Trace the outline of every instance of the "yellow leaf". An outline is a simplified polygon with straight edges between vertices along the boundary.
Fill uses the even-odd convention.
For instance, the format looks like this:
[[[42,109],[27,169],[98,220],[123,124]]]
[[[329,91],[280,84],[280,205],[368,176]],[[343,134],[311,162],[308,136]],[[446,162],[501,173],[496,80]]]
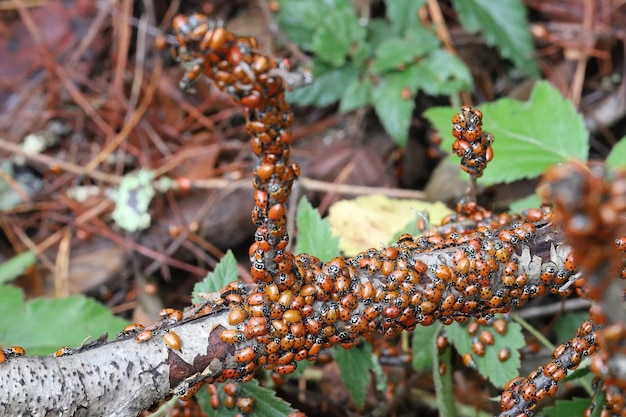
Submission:
[[[379,195],[369,195],[350,200],[342,200],[332,206],[329,211],[329,220],[333,234],[340,237],[340,250],[347,256],[353,256],[371,247],[380,247],[389,243],[399,231],[403,230],[410,222],[418,222],[421,217],[418,212],[428,212],[431,224],[438,225],[445,216],[452,213],[442,202],[433,203],[416,200],[394,199]]]

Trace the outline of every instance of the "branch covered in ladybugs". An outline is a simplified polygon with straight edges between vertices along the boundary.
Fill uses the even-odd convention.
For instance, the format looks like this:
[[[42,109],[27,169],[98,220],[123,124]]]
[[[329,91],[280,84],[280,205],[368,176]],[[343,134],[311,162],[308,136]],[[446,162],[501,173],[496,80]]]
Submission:
[[[554,351],[552,360],[545,365],[534,370],[525,378],[519,377],[509,382],[504,388],[500,401],[502,412],[499,417],[529,416],[534,414],[538,402],[556,395],[558,388],[558,382],[562,380],[568,375],[569,371],[577,368],[585,357],[594,354],[597,348],[597,341],[596,336],[599,326],[590,320],[586,320],[582,323],[573,339],[556,347]]]
[[[368,337],[374,334],[392,334],[439,320],[444,322],[461,321],[499,311],[508,311],[513,303],[521,304],[542,292],[542,264],[554,262],[558,270],[564,269],[558,236],[547,224],[540,224],[532,240],[519,242],[510,253],[501,251],[500,256],[508,256],[508,261],[488,273],[467,254],[487,253],[500,246],[498,237],[473,237],[465,243],[438,242],[432,237],[414,240],[405,235],[397,244],[378,250],[369,250],[352,259],[335,259],[325,264],[307,254],[294,257],[298,279],[286,289],[283,283],[263,283],[248,289],[244,285],[232,284],[222,290],[217,303],[196,306],[185,313],[165,310],[163,320],[146,329],[136,325],[130,326],[112,343],[99,342],[88,347],[59,351],[59,357],[22,357],[8,353],[4,363],[0,363],[0,415],[42,414],[47,410],[71,410],[71,415],[109,415],[113,409],[120,415],[132,415],[173,394],[185,397],[194,393],[204,381],[248,380],[259,367],[269,367],[280,373],[294,371],[298,360],[315,360],[321,349],[339,344],[347,348],[357,343],[360,336]],[[503,281],[504,270],[514,268],[510,261],[516,265],[515,280],[504,279],[512,289],[521,288],[517,298],[500,298],[507,287]],[[484,285],[459,283],[459,273],[481,280]],[[485,287],[491,288],[491,297],[486,295]],[[37,396],[39,401],[28,401]],[[555,282],[550,288],[559,288]]]
[[[185,313],[166,311],[162,321],[148,328],[129,326],[116,341],[58,353],[60,357],[21,357],[16,352],[5,350],[0,357],[0,410],[10,415],[44,414],[53,410],[70,410],[67,415],[133,415],[173,394],[188,398],[205,382],[251,379],[258,368],[266,368],[282,374],[292,373],[300,360],[315,360],[322,349],[337,345],[348,348],[378,333],[387,336],[439,321],[447,325],[510,310],[546,293],[568,295],[582,283],[569,247],[563,244],[562,233],[553,226],[551,210],[529,210],[524,216],[490,213],[470,201],[459,204],[457,214],[445,220],[443,225],[417,239],[404,234],[396,244],[378,249],[372,248],[351,259],[337,258],[325,263],[308,254],[295,255],[287,252],[286,203],[300,168],[289,162],[292,114],[284,96],[285,90],[310,81],[309,73],[293,73],[273,59],[258,53],[254,37],[238,37],[200,13],[188,17],[177,16],[173,24],[179,45],[178,57],[187,71],[181,83],[187,89],[203,74],[246,109],[246,127],[252,137],[251,147],[258,160],[253,182],[255,190],[252,220],[257,228],[249,253],[254,287],[234,283],[224,288],[214,302],[196,306]],[[456,123],[464,130],[459,148],[470,146],[473,157],[489,159],[492,138],[482,133],[477,140],[473,135],[483,122],[479,112],[464,107]],[[571,360],[578,351],[572,346],[564,348],[557,360]],[[545,377],[528,378],[537,387],[548,389]],[[54,375],[57,384],[32,376],[43,372]],[[579,336],[591,345],[593,332]]]

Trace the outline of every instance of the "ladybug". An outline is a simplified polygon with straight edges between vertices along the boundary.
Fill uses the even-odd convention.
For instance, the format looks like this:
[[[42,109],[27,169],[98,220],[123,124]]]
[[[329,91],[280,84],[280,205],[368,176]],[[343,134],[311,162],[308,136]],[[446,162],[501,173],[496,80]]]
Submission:
[[[248,363],[254,360],[256,355],[256,352],[254,348],[250,346],[247,347],[242,349],[237,352],[235,356],[235,360],[238,362],[243,363]]]
[[[590,334],[593,330],[593,322],[590,320],[585,320],[580,326],[577,332],[577,336],[582,337],[583,337]]]
[[[229,324],[234,326],[242,322],[247,318],[247,314],[245,310],[241,307],[237,306],[232,308],[231,312],[229,313],[228,320]]]
[[[486,345],[492,345],[495,343],[495,339],[492,333],[486,329],[482,331],[481,332],[478,337],[481,342]]]
[[[428,287],[423,290],[423,294],[426,299],[426,300],[431,302],[436,303],[440,300],[441,296],[441,290],[433,286],[429,286],[431,287]]]
[[[449,343],[448,339],[444,333],[440,333],[437,337],[436,341],[436,345],[439,353],[441,355],[449,345]]]
[[[144,326],[140,324],[136,323],[127,326],[119,333],[117,337],[120,338],[127,336],[135,335],[143,330],[144,330]]]
[[[498,359],[502,362],[503,362],[507,361],[510,357],[511,352],[510,348],[506,347],[504,347],[500,349],[498,353]]]
[[[480,356],[484,356],[485,354],[485,346],[479,339],[475,338],[474,338],[472,342],[472,347],[471,345],[472,350],[476,355]]]
[[[73,350],[73,349],[68,346],[64,346],[57,349],[54,355],[57,357],[65,356],[71,354]]]
[[[163,340],[168,347],[173,350],[180,350],[181,346],[181,340],[177,333],[174,333],[176,332],[170,330],[163,335]]]
[[[475,336],[479,329],[479,325],[476,321],[472,321],[467,327],[467,331],[469,336]]]
[[[184,389],[178,395],[181,400],[186,401],[192,398],[200,389],[204,383],[204,381],[201,381],[197,383],[186,389]]]
[[[506,320],[502,318],[497,318],[493,323],[493,327],[496,332],[501,335],[505,335],[507,332],[507,328],[508,326]]]
[[[141,343],[146,342],[146,341],[151,339],[154,335],[154,334],[152,330],[144,330],[142,331],[136,335],[135,339],[137,343]]]
[[[535,395],[535,386],[532,382],[527,382],[522,388],[521,393],[522,397],[525,401],[529,402],[533,400]]]
[[[284,312],[283,316],[283,320],[288,323],[293,323],[301,321],[302,317],[300,311],[293,309],[289,309]]]
[[[207,389],[209,393],[210,397],[210,403],[211,407],[215,409],[219,408],[220,404],[220,400],[218,392],[217,387],[215,384],[207,384]]]
[[[242,413],[249,414],[250,414],[254,411],[255,399],[252,397],[239,397],[236,402],[236,406],[240,409]]]
[[[484,286],[480,288],[480,296],[482,300],[489,300],[493,297],[493,293],[492,289],[488,286]]]
[[[506,390],[501,394],[500,405],[501,409],[503,412],[512,409],[516,404],[515,398],[511,392],[507,390]]]
[[[297,365],[294,361],[292,363],[285,365],[276,366],[274,370],[276,372],[281,375],[286,375],[295,372]]]
[[[472,369],[477,369],[477,367],[476,363],[472,357],[470,353],[464,353],[462,356],[462,360],[464,365],[469,368]]]

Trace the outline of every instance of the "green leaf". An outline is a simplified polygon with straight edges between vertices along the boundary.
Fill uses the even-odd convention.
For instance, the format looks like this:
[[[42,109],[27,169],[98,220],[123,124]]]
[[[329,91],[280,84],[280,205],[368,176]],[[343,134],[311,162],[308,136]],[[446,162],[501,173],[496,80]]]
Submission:
[[[296,216],[296,222],[298,230],[298,235],[296,247],[296,253],[308,253],[317,257],[324,262],[326,262],[339,255],[339,238],[332,235],[330,224],[327,218],[322,219],[318,211],[310,203],[306,198],[302,198],[298,204]]]
[[[0,265],[0,284],[9,282],[19,277],[25,272],[27,268],[35,264],[36,260],[36,254],[32,251],[26,251],[14,256]]]
[[[379,84],[374,87],[372,96],[375,110],[387,132],[398,145],[404,147],[408,139],[408,132],[414,107],[414,102],[412,93],[408,99],[403,98],[403,89],[411,89],[413,82],[411,71],[404,71],[386,74]]]
[[[534,193],[524,198],[513,202],[510,206],[510,211],[517,213],[521,213],[524,210],[532,208],[536,208],[541,206],[542,202],[539,196],[535,193]]]
[[[577,417],[582,416],[592,401],[588,398],[574,398],[567,400],[556,400],[555,404],[544,409],[543,413],[548,417]]]
[[[386,374],[383,369],[380,362],[377,353],[372,352],[371,356],[372,368],[371,370],[375,378],[376,382],[376,390],[380,392],[384,392],[388,385],[388,382]]]
[[[375,55],[375,59],[370,66],[369,71],[374,74],[378,74],[392,70],[396,70],[401,69],[401,66],[411,63],[418,57],[422,56],[438,48],[440,44],[439,40],[431,33],[419,25],[411,29],[404,38],[393,37],[385,40],[378,46]]]
[[[469,90],[474,82],[471,73],[465,63],[457,57],[444,50],[440,49],[434,51],[418,63],[416,70],[413,76],[421,89],[429,95],[446,95],[455,93],[464,90]]]
[[[419,24],[418,17],[418,9],[423,6],[426,0],[386,0],[386,14],[396,34],[401,34],[407,30]]]
[[[259,385],[258,381],[253,379],[252,381],[241,385],[243,396],[253,397],[256,401],[255,403],[254,414],[259,417],[271,417],[286,416],[291,412],[295,411],[287,402],[282,399],[277,397],[275,390],[270,390]]]
[[[388,21],[380,18],[372,18],[366,27],[367,33],[367,39],[369,46],[370,44],[375,51],[378,47],[387,40],[398,36],[394,32]]]
[[[348,85],[340,103],[340,112],[344,113],[352,111],[370,104],[372,93],[372,84],[368,77],[361,80],[354,78]]]
[[[373,358],[371,344],[363,343],[352,349],[347,350],[335,345],[333,349],[333,355],[339,367],[342,381],[350,393],[357,406],[363,408],[365,401],[366,389],[370,382],[370,371],[373,367],[372,358]]]
[[[228,250],[212,272],[208,273],[206,277],[201,281],[195,284],[192,294],[193,302],[196,303],[202,302],[203,299],[196,294],[203,293],[217,292],[231,282],[238,280],[237,263],[236,258],[231,250]]]
[[[624,136],[611,150],[606,160],[606,163],[609,168],[614,169],[618,168],[622,169],[626,169],[626,136]]]
[[[526,71],[529,75],[538,76],[539,72],[534,57],[534,47],[526,15],[526,8],[521,0],[453,0],[452,2],[465,28],[471,33],[482,32],[488,45],[496,46],[502,55],[510,59],[520,68]]]
[[[327,12],[327,7],[321,7],[319,0],[303,0],[299,1],[285,0],[279,0],[279,10],[276,14],[276,19],[278,24],[285,35],[293,42],[302,48],[307,50],[311,50],[311,43],[314,34],[317,28],[322,25]]]
[[[479,356],[474,353],[471,348],[473,340],[469,335],[467,331],[467,326],[454,323],[446,328],[446,333],[449,340],[456,348],[459,354],[470,353],[477,365],[479,373],[491,381],[494,386],[498,387],[502,387],[510,380],[519,375],[520,359],[519,349],[525,346],[525,341],[521,327],[518,323],[512,322],[507,323],[507,333],[504,335],[497,334],[491,326],[480,326],[477,335],[483,330],[489,331],[494,337],[495,343],[492,345],[485,345],[485,356]],[[498,354],[501,348],[509,348],[511,352],[509,359],[503,362],[498,359]],[[500,316],[496,314],[496,319]]]
[[[433,369],[432,373],[435,387],[435,394],[439,415],[445,417],[452,417],[457,416],[454,393],[454,388],[452,378],[451,353],[449,346],[442,355],[439,355],[435,340],[431,341],[433,357]],[[446,368],[443,376],[440,372],[440,365],[442,362]]]
[[[80,346],[88,335],[95,339],[106,333],[114,336],[129,323],[112,315],[109,309],[89,298],[79,295],[58,299],[37,298],[22,304],[17,293],[9,287],[0,287],[0,294],[8,292],[8,302],[14,310],[6,317],[6,321],[0,325],[0,345],[19,345],[24,347],[28,354],[42,355],[51,353],[61,346]],[[4,304],[6,298],[2,297]]]
[[[569,159],[588,160],[588,133],[585,128],[583,118],[578,114],[570,101],[562,97],[559,91],[546,82],[537,82],[527,103],[507,98],[491,103],[486,103],[480,106],[483,116],[483,130],[491,132],[496,136],[493,146],[494,158],[489,164],[480,181],[487,185],[503,182],[510,182],[526,178],[533,178],[542,174],[549,167]],[[430,108],[424,114],[444,136],[442,146],[443,150],[450,150],[454,139],[450,133],[452,128],[451,118],[459,109],[447,108]]]
[[[316,54],[318,58],[335,67],[343,66],[346,62],[347,56],[358,49],[358,45],[364,41],[365,35],[365,29],[359,23],[354,8],[349,4],[329,11],[322,23],[314,35],[311,47]]]
[[[116,205],[112,217],[116,224],[126,231],[133,232],[145,229],[150,226],[151,218],[148,212],[149,205],[155,194],[155,192],[152,182],[155,176],[154,172],[142,169],[138,171],[124,176],[120,184],[115,197]]]
[[[2,341],[9,333],[9,331],[14,325],[13,321],[17,318],[17,312],[22,312],[24,301],[24,294],[21,289],[13,286],[8,286],[0,285],[0,300],[3,300],[0,304],[0,345],[7,345],[7,343]]]
[[[438,322],[430,326],[417,326],[412,335],[412,364],[415,370],[420,371],[427,369],[432,368],[433,364],[433,358],[437,355],[436,340],[438,335],[443,325]]]
[[[359,74],[358,68],[351,65],[347,65],[340,68],[332,68],[315,62],[313,70],[315,78],[315,82],[305,87],[287,93],[286,97],[288,101],[302,105],[314,105],[320,107],[326,106],[335,102],[343,96],[349,83],[358,78]]]
[[[240,384],[241,392],[241,397],[251,397],[255,399],[255,404],[253,414],[256,417],[287,417],[290,413],[295,411],[286,401],[276,396],[275,390],[270,389],[260,386],[258,380],[254,379],[249,382]],[[225,384],[217,384],[218,394],[220,397],[220,407],[214,410],[210,405],[210,397],[206,389],[201,390],[196,396],[201,407],[206,414],[210,417],[232,417],[240,411],[237,408],[229,409],[224,406],[225,395],[222,387]]]
[[[585,320],[589,319],[589,313],[575,312],[571,312],[562,315],[558,320],[555,326],[556,337],[557,343],[563,343],[569,340],[575,336],[578,329],[581,323]]]

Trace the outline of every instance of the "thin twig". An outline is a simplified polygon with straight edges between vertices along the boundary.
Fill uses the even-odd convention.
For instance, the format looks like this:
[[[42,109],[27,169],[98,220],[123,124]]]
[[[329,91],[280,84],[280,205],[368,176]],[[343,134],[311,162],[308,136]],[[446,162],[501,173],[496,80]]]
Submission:
[[[88,163],[85,169],[90,172],[110,155],[127,137],[141,119],[152,101],[154,93],[158,85],[158,81],[161,74],[162,64],[162,60],[157,60],[150,83],[147,87],[144,99],[138,109],[133,114],[129,121],[124,126],[122,129],[93,160]]]
[[[445,50],[455,56],[459,56],[453,43],[444,18],[437,0],[427,0],[427,4],[428,10],[434,25],[437,36],[441,41]],[[471,95],[466,91],[459,92],[462,103],[470,106],[472,103]]]
[[[570,97],[575,107],[579,107],[580,103],[588,59],[588,55],[582,50],[579,51],[580,56],[578,59],[576,69],[570,90]],[[587,47],[593,35],[591,33],[595,11],[594,0],[584,0],[584,8],[582,30],[585,47]],[[588,46],[593,47],[593,44]]]

